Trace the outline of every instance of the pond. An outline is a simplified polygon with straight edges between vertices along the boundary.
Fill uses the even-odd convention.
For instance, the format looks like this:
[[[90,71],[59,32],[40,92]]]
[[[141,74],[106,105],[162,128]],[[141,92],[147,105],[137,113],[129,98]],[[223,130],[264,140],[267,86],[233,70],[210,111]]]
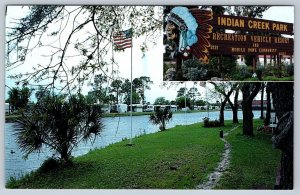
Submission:
[[[52,156],[52,153],[46,148],[39,153],[33,153],[29,155],[27,159],[22,158],[24,155],[16,143],[15,138],[14,131],[17,127],[16,123],[5,123],[5,180],[8,181],[10,177],[19,178],[23,175],[37,169],[43,162],[43,161]],[[130,129],[130,117],[114,117],[112,118],[103,118],[103,122],[105,126],[103,131],[100,136],[96,138],[94,144],[89,143],[81,143],[73,152],[73,156],[79,156],[88,153],[91,149],[107,147],[110,144],[118,142],[125,138],[130,138],[131,134]],[[158,131],[158,125],[152,125],[149,121],[149,115],[144,115],[142,116],[133,116],[132,120],[133,122],[132,133],[133,137],[139,136],[145,134],[153,133]],[[201,122],[203,118],[207,116],[207,112],[199,112],[197,113],[183,113],[173,114],[171,121],[167,125],[167,129],[178,125],[186,125]],[[209,112],[210,119],[218,119],[219,111]],[[224,116],[225,120],[232,119],[232,111],[225,111]],[[254,118],[259,118],[260,114],[260,111],[253,111]],[[242,119],[242,113],[240,110],[238,114],[239,119]]]

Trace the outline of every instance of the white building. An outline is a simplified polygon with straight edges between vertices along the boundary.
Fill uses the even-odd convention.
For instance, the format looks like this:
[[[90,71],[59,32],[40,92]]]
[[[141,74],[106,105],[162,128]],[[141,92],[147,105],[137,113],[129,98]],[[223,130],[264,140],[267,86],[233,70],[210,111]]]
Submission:
[[[101,111],[104,113],[110,113],[111,107],[111,105],[107,104],[105,104],[101,106]]]
[[[143,112],[143,105],[141,104],[132,104],[132,108],[133,112]]]
[[[127,112],[128,108],[128,105],[126,104],[114,104],[116,105],[112,105],[111,108],[112,111],[120,113],[124,113]]]
[[[176,112],[177,110],[177,105],[171,105],[170,108],[171,112]]]
[[[281,57],[281,62],[286,65],[288,65],[292,63],[294,63],[294,56],[284,55],[282,56]],[[237,55],[237,64],[243,66],[241,65],[246,65],[245,62],[245,56],[243,55]],[[258,61],[257,65],[265,66],[264,65],[264,61],[265,63],[264,56],[265,55],[259,55],[258,57]],[[266,55],[266,63],[267,65],[270,64],[274,65],[274,60],[273,58],[271,62],[271,57],[270,55]]]
[[[154,112],[154,107],[156,106],[152,105],[147,105],[147,108],[146,106],[145,112]]]

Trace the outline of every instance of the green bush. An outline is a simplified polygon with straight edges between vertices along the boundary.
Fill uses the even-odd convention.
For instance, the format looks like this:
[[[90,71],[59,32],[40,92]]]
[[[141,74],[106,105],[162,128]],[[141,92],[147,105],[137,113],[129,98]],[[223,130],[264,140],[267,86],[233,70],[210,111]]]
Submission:
[[[256,69],[257,78],[260,80],[262,80],[262,79],[264,75],[265,68],[262,66],[258,66]]]
[[[52,157],[44,161],[40,168],[37,170],[42,173],[46,173],[55,169],[59,167],[60,165],[59,160]]]
[[[265,68],[263,73],[265,77],[268,76],[274,76],[274,67],[272,65],[268,64]]]
[[[236,72],[233,75],[233,80],[244,80],[252,77],[252,67],[249,67],[245,65],[241,66],[239,66],[236,68]]]
[[[206,80],[207,78],[207,74],[208,70],[207,65],[202,63],[197,59],[188,59],[190,60],[186,60],[182,65],[182,67],[183,77],[187,79],[188,80]]]
[[[280,78],[272,76],[267,76],[266,78],[265,76],[263,80],[266,81],[293,81],[294,79],[294,77],[293,76]]]
[[[206,117],[204,118],[203,119],[203,125],[204,123],[203,127],[218,127],[222,126],[219,120],[209,121],[211,120],[207,117]]]
[[[248,78],[243,81],[261,81],[256,77],[251,77],[253,78]]]
[[[285,67],[287,75],[289,76],[293,76],[294,74],[294,64],[289,64],[291,65],[286,65]]]
[[[265,77],[266,76],[269,76],[280,77],[280,75],[284,76],[284,71],[285,73],[284,69],[285,69],[283,64],[278,65],[280,66],[276,65],[270,65],[266,66],[266,67],[263,73]]]

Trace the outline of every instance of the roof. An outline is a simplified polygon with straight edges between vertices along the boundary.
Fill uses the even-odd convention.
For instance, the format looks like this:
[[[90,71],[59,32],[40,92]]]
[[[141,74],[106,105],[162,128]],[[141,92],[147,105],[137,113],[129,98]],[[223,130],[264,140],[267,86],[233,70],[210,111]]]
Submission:
[[[253,100],[252,102],[252,106],[260,106],[261,104],[261,100]],[[241,105],[242,101],[243,100],[238,100],[238,104]],[[263,104],[267,104],[267,100],[263,100]]]

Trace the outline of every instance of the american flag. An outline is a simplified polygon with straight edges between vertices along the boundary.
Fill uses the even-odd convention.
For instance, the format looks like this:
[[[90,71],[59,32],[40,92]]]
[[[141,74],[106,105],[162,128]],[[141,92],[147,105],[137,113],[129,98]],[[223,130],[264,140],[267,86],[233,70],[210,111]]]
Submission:
[[[116,51],[117,50],[121,50],[132,47],[132,30],[130,27],[130,29],[122,31],[115,33],[114,32],[113,38]]]

